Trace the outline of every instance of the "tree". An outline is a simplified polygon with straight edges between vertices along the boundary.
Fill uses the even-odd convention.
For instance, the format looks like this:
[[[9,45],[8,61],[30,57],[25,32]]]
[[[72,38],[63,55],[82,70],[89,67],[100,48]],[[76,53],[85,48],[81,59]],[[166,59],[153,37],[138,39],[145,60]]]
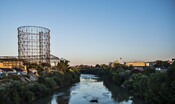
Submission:
[[[166,81],[166,73],[164,72],[157,71],[159,72],[153,73],[151,74],[149,79],[148,80],[147,84],[148,88],[147,92],[144,93],[146,93],[145,96],[146,94],[145,98],[148,103],[162,104],[166,103],[167,100],[165,99],[167,95],[164,93],[166,92],[162,91],[167,89],[163,89],[166,87],[163,87],[163,85]]]
[[[155,73],[157,71],[153,68],[147,67],[144,67],[145,71],[144,69],[144,74],[146,75],[150,75],[151,73]]]
[[[95,67],[97,68],[99,68],[102,67],[98,64],[97,63]]]
[[[173,62],[173,63],[167,71],[168,79],[169,83],[171,81],[174,81],[175,79],[175,62]]]
[[[129,65],[129,68],[128,69],[132,70],[134,68],[133,65]]]
[[[104,64],[101,65],[102,69],[108,69],[110,67],[108,65]]]
[[[115,69],[122,68],[126,70],[130,68],[126,65],[118,63],[117,63],[113,65],[115,66],[114,67]]]
[[[60,59],[57,65],[57,70],[59,71],[63,71],[69,68],[69,63],[68,65],[69,61],[64,59]]]
[[[48,63],[41,63],[41,66],[44,68],[46,73],[50,72],[50,67],[52,66]]]
[[[167,61],[157,60],[154,66],[156,67],[163,68],[168,68],[170,65]]]
[[[41,63],[41,66],[44,67],[50,67],[52,66],[48,63]]]

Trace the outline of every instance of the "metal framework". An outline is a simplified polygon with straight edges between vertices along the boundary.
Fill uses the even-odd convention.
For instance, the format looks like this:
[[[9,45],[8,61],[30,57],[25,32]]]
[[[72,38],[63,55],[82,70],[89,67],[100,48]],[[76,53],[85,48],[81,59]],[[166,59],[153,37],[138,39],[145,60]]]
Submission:
[[[50,30],[46,28],[37,26],[22,26],[17,29],[18,31],[18,57],[19,59],[23,59],[30,62],[39,63],[49,63],[50,65],[50,59],[52,56],[50,54]]]

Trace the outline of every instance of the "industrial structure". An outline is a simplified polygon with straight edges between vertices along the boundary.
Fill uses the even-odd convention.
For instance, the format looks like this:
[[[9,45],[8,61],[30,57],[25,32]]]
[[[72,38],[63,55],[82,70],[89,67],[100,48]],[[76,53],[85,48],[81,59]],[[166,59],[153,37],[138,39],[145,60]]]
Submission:
[[[18,35],[18,56],[0,56],[0,68],[15,68],[26,69],[26,65],[23,64],[28,63],[38,63],[36,64],[47,63],[52,65],[56,65],[60,59],[59,58],[55,56],[50,54],[50,30],[46,28],[38,26],[22,26],[18,28],[17,27]]]
[[[18,55],[19,59],[23,59],[30,62],[35,63],[49,63],[50,65],[50,30],[46,28],[37,26],[22,26],[17,29],[18,31]]]

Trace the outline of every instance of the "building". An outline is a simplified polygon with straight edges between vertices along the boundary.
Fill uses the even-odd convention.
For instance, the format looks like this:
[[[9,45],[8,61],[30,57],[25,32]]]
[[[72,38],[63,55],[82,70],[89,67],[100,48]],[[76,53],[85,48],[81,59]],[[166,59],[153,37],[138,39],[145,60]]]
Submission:
[[[24,70],[26,70],[26,67],[23,63],[23,61],[15,58],[7,58],[3,57],[5,58],[0,58],[0,68],[20,68]]]
[[[124,63],[128,66],[132,66],[130,65],[135,66],[150,66],[149,63],[150,62],[145,62],[137,61],[135,62],[128,62]]]
[[[10,57],[4,56],[6,57],[0,57],[0,76],[7,76],[11,74],[20,75],[21,74],[25,74],[26,76],[27,70],[26,65],[22,64],[24,63],[23,60],[20,60],[15,57]]]
[[[24,62],[18,61],[12,61],[2,60],[4,61],[0,60],[0,68],[20,68],[21,67],[22,69],[23,63]]]
[[[125,62],[125,65],[129,66],[133,66],[134,69],[143,69],[143,67],[148,66],[150,66],[150,63],[148,62],[137,61],[135,62]]]
[[[155,63],[156,62],[146,62],[150,64],[149,65],[150,67],[154,67]]]
[[[167,60],[166,62],[170,64],[173,64],[174,61],[172,60]]]
[[[121,57],[120,60],[121,61],[116,60],[112,62],[109,62],[109,65],[112,67],[114,67],[115,64],[123,64],[122,59]]]

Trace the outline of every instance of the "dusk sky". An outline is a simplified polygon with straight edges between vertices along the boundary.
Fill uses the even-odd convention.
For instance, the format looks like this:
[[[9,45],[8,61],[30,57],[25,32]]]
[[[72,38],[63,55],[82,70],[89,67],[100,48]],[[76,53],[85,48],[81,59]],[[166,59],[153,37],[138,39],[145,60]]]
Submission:
[[[51,30],[51,54],[60,57],[70,60],[71,65],[84,64],[94,65],[95,64],[107,64],[109,61],[113,61],[122,57],[124,61],[153,61],[159,59],[166,60],[170,59],[175,58],[175,0],[0,0],[0,56],[18,56],[17,33],[17,28],[21,26],[40,26],[45,27]]]

